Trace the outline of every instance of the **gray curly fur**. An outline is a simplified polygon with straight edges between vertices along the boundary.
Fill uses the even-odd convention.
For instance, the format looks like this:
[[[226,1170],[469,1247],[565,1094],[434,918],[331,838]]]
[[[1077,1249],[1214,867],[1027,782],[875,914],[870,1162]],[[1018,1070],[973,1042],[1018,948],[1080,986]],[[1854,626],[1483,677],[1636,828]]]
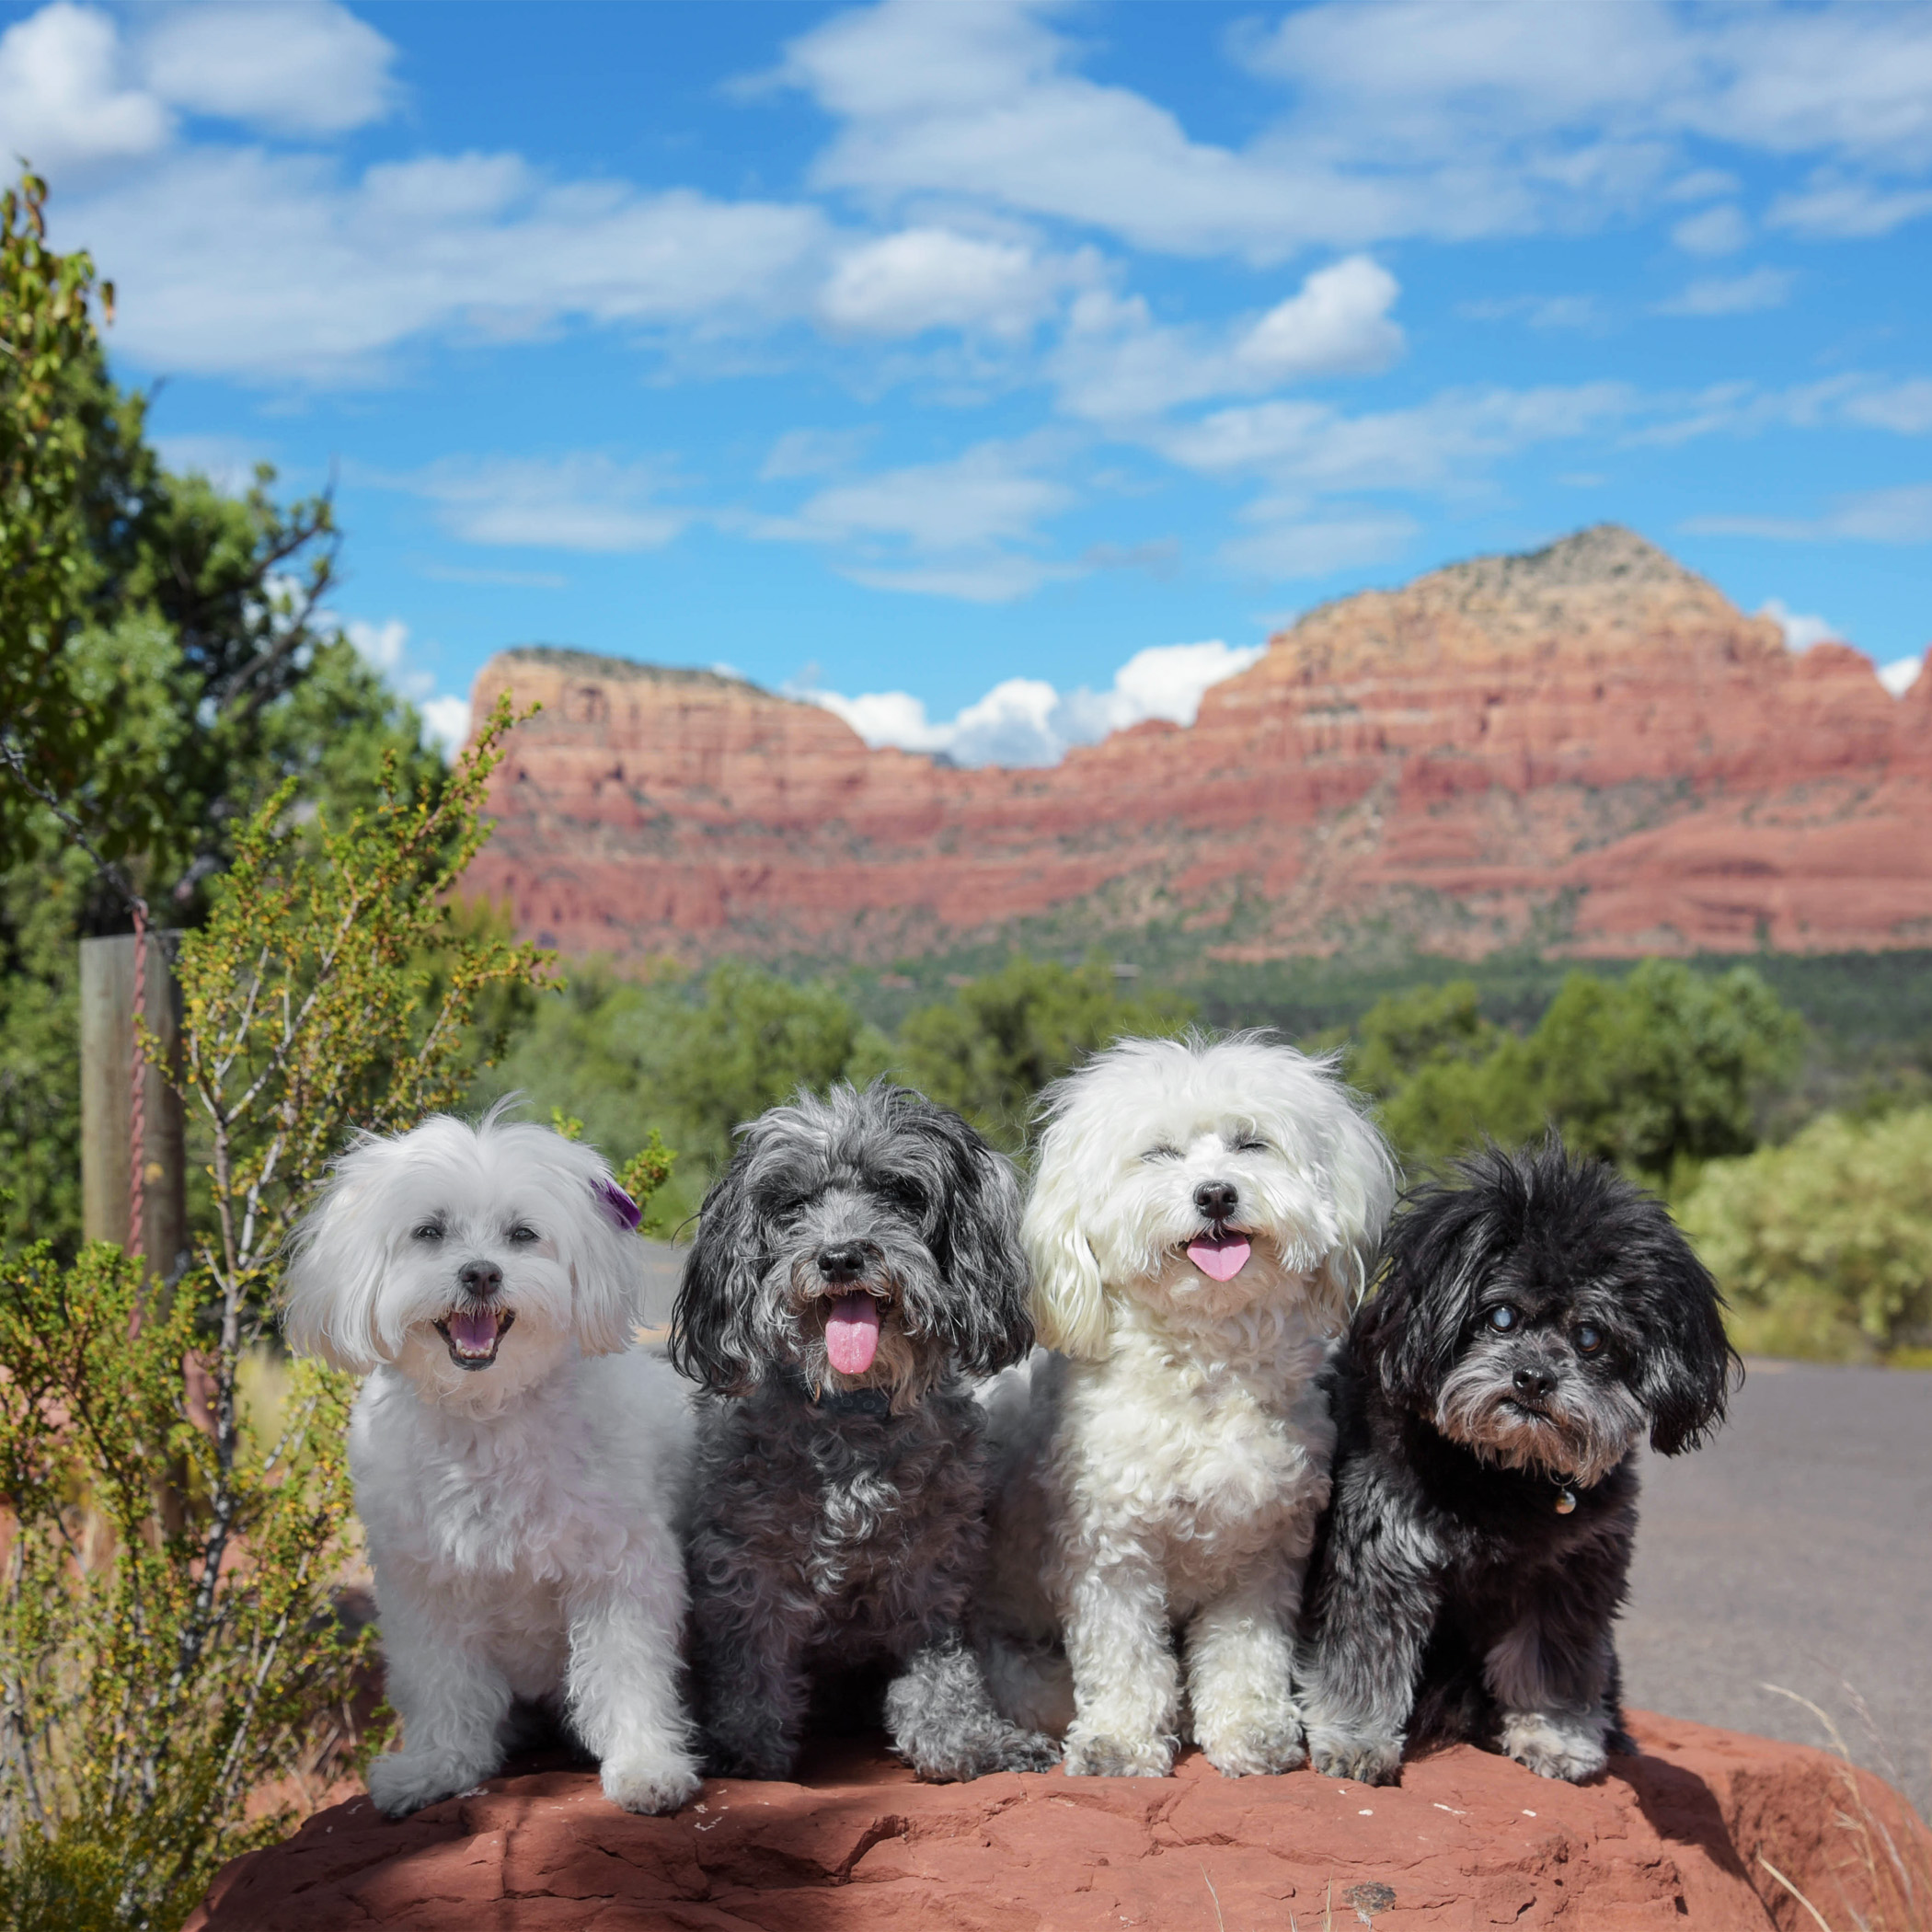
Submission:
[[[707,1199],[673,1319],[672,1359],[704,1386],[689,1557],[694,1658],[708,1764],[717,1774],[786,1777],[796,1762],[815,1684],[875,1665],[891,1677],[883,1711],[893,1747],[926,1779],[965,1779],[1000,1769],[1046,1769],[1058,1746],[1000,1716],[961,1630],[984,1563],[985,1454],[971,1382],[1023,1357],[1032,1341],[1013,1171],[962,1120],[903,1088],[878,1083],[773,1109],[747,1128],[733,1162]],[[823,1323],[832,1298],[858,1288],[882,1305],[879,1353],[865,1375],[840,1375],[827,1357]],[[829,1276],[824,1258],[852,1249],[864,1259],[857,1278]]]

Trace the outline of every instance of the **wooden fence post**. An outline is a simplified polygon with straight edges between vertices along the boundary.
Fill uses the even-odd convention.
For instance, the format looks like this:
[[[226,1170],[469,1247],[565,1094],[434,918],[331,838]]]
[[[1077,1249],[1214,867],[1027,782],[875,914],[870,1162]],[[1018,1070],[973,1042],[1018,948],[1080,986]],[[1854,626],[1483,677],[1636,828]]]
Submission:
[[[134,1036],[135,937],[130,934],[81,940],[81,1030],[83,1215],[84,1236],[132,1248],[130,1219]],[[142,1253],[149,1278],[169,1282],[178,1277],[186,1259],[185,1152],[181,1103],[155,1064],[144,1063]],[[146,935],[144,999],[146,1028],[170,1057],[178,1051],[181,995],[171,966],[178,932],[151,932]]]

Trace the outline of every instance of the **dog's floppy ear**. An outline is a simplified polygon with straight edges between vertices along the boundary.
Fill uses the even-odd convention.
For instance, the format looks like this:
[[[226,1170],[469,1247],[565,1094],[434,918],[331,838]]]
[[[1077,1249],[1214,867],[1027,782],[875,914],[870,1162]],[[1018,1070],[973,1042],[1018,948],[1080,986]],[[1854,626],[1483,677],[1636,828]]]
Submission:
[[[753,1141],[747,1135],[723,1176],[708,1190],[700,1211],[698,1233],[684,1269],[667,1341],[670,1360],[682,1374],[708,1389],[722,1392],[737,1391],[759,1380],[761,1355],[753,1340],[752,1326],[762,1277],[769,1260],[764,1227],[749,1188]]]
[[[1099,1266],[1085,1231],[1076,1166],[1071,1161],[1055,1158],[1055,1138],[1064,1130],[1058,1122],[1044,1136],[1040,1164],[1022,1221],[1022,1238],[1032,1273],[1031,1312],[1039,1341],[1075,1360],[1105,1360],[1111,1347],[1104,1285]]]
[[[1323,1259],[1321,1270],[1339,1322],[1345,1319],[1365,1295],[1382,1249],[1383,1239],[1398,1190],[1395,1162],[1380,1132],[1344,1092],[1340,1095],[1329,1156],[1330,1189],[1341,1239]]]
[[[931,1108],[937,1128],[948,1143],[952,1167],[949,1210],[941,1222],[939,1260],[946,1274],[968,1292],[949,1298],[944,1313],[958,1365],[969,1378],[983,1379],[1025,1358],[1034,1342],[1034,1324],[1029,1310],[1029,1268],[1019,1238],[1020,1198],[1013,1168],[965,1121],[943,1109]]]
[[[574,1317],[579,1344],[587,1354],[617,1353],[631,1345],[643,1286],[643,1250],[636,1233],[639,1211],[616,1183],[605,1161],[591,1147],[556,1136],[552,1156],[561,1168],[564,1187],[581,1191],[581,1210],[566,1223],[565,1258],[573,1291]]]
[[[1510,1200],[1521,1180],[1509,1158],[1492,1150],[1466,1170],[1473,1185],[1454,1188],[1432,1182],[1413,1190],[1389,1226],[1382,1283],[1356,1317],[1351,1345],[1358,1362],[1374,1366],[1389,1398],[1409,1409],[1430,1408],[1458,1354],[1489,1264],[1501,1235]]]
[[[389,1261],[386,1223],[374,1200],[392,1158],[395,1143],[362,1134],[335,1166],[318,1198],[289,1238],[289,1263],[281,1295],[284,1338],[293,1352],[318,1358],[336,1369],[366,1375],[385,1359],[377,1328],[377,1302]]]
[[[1733,1370],[1741,1379],[1743,1366],[1730,1344],[1722,1323],[1722,1298],[1714,1281],[1661,1203],[1646,1200],[1648,1231],[1630,1246],[1645,1277],[1645,1351],[1635,1378],[1636,1391],[1650,1415],[1650,1444],[1659,1454],[1673,1455],[1699,1447],[1708,1434],[1723,1421]]]

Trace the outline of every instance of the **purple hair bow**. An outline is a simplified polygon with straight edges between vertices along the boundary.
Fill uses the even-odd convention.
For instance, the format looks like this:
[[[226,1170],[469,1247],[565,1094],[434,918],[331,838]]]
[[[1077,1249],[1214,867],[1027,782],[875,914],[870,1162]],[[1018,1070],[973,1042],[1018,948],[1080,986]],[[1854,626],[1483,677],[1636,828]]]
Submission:
[[[641,1213],[638,1205],[626,1191],[614,1181],[606,1179],[598,1182],[598,1192],[603,1205],[613,1220],[628,1230],[636,1231],[640,1224]]]

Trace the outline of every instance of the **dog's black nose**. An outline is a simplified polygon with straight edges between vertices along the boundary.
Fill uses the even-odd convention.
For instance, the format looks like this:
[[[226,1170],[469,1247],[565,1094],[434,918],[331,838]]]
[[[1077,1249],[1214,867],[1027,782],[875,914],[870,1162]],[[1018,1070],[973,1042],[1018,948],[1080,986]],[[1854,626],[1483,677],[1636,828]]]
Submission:
[[[1527,1401],[1540,1401],[1548,1396],[1555,1386],[1555,1376],[1542,1369],[1520,1368],[1515,1371],[1512,1378],[1513,1386],[1518,1395]]]
[[[850,1282],[857,1279],[864,1271],[865,1257],[862,1249],[855,1243],[822,1248],[818,1256],[818,1265],[822,1275],[830,1282]]]
[[[501,1269],[495,1264],[484,1261],[470,1261],[458,1271],[458,1282],[467,1293],[479,1298],[487,1298],[500,1290],[502,1283]]]
[[[1238,1202],[1238,1190],[1234,1184],[1220,1180],[1202,1182],[1194,1191],[1194,1203],[1204,1217],[1216,1222],[1224,1222],[1233,1214]]]

